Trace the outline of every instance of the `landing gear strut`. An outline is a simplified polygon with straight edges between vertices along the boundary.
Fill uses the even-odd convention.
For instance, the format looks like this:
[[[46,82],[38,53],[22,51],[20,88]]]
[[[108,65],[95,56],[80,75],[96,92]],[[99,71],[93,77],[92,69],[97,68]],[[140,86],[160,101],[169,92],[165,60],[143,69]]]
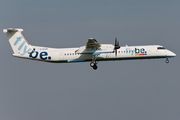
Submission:
[[[168,63],[169,63],[169,59],[167,57],[165,62]]]
[[[90,65],[95,71],[98,67],[97,66],[96,58],[98,57],[94,56],[93,55],[92,62],[91,61]]]

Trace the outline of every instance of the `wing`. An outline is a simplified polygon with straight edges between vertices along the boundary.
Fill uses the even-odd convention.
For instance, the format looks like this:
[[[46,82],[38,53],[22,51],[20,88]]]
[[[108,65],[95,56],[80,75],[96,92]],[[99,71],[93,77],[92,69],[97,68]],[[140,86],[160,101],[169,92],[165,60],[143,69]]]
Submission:
[[[107,47],[102,45],[98,43],[96,39],[92,38],[89,38],[87,43],[86,46],[83,46],[79,48],[79,49],[74,52],[76,53],[85,54],[100,55],[102,53],[114,53],[114,50],[110,49],[112,48],[107,49]]]
[[[97,49],[101,47],[101,46],[97,41],[97,40],[93,38],[89,38],[87,44],[86,45],[86,49]]]

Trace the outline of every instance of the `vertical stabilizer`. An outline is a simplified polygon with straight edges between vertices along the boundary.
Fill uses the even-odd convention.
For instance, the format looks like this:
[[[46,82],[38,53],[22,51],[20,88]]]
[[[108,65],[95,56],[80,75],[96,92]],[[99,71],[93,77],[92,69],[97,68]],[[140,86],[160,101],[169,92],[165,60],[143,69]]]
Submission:
[[[6,33],[7,36],[9,40],[11,46],[14,53],[14,54],[23,56],[32,50],[31,46],[27,40],[22,33],[23,29],[19,29],[7,28],[9,29],[4,29],[3,32]]]

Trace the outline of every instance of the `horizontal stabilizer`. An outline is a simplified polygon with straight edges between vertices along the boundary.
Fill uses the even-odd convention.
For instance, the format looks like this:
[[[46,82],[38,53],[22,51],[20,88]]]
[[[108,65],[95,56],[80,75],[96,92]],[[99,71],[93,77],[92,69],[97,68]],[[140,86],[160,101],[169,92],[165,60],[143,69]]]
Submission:
[[[4,34],[5,33],[10,32],[22,32],[23,30],[24,29],[14,28],[9,28],[7,29],[3,29]]]

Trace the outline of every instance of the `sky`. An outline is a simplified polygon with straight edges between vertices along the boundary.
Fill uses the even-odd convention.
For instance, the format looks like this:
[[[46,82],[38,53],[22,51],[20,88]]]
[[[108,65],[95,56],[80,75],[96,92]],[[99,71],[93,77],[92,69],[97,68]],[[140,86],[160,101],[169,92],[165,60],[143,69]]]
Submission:
[[[180,28],[180,0],[85,0],[50,0],[0,0],[0,71],[0,119],[3,120],[68,120],[158,120],[180,120],[180,66],[179,62]],[[114,44],[115,37],[117,37],[121,46],[130,45],[162,45],[166,48],[177,54],[176,58],[169,58],[170,62],[166,65],[165,59],[116,61],[98,62],[98,70],[94,70],[90,67],[89,62],[65,64],[59,63],[49,63],[16,58],[11,55],[13,52],[6,36],[2,30],[6,28],[20,28],[24,29],[23,33],[28,40],[33,45],[60,48],[78,47],[86,45],[88,38],[94,38],[101,44]]]

